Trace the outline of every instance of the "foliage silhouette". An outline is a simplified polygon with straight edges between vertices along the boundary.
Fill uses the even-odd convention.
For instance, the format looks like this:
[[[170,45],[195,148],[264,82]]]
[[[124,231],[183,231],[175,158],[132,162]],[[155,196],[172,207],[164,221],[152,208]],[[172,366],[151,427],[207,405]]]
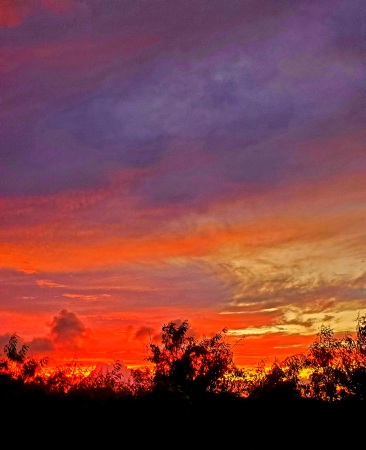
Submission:
[[[323,325],[318,333],[315,341],[310,347],[304,366],[311,370],[310,381],[306,395],[313,398],[317,398],[328,401],[335,401],[350,398],[361,400],[365,400],[366,388],[366,316],[357,316],[356,335],[353,339],[349,334],[339,339],[335,338],[333,330],[329,327]]]
[[[230,385],[227,381],[228,377],[238,374],[239,370],[233,362],[233,353],[229,344],[222,340],[227,330],[223,330],[212,337],[199,340],[187,334],[190,325],[186,319],[179,325],[171,321],[162,328],[162,346],[150,343],[151,356],[146,359],[153,364],[153,370],[152,387],[153,391],[160,391],[180,393],[190,398],[196,398],[201,396],[205,393],[218,393],[228,392]]]
[[[272,399],[293,400],[301,398],[301,392],[299,388],[299,372],[301,362],[294,367],[294,359],[298,362],[299,358],[292,357],[292,360],[287,359],[282,363],[276,360],[268,370],[263,362],[258,366],[257,370],[250,383],[250,389],[248,389],[248,395],[250,398],[263,399]]]
[[[215,448],[219,445],[237,445],[238,438],[257,439],[253,445],[274,445],[273,439],[284,426],[300,437],[303,444],[323,446],[338,445],[341,431],[346,435],[348,446],[358,433],[349,433],[364,416],[366,388],[366,316],[358,316],[355,336],[336,338],[331,328],[322,325],[307,353],[290,356],[281,361],[276,359],[270,367],[261,361],[254,373],[248,373],[234,365],[232,347],[224,341],[226,329],[210,338],[197,339],[189,335],[189,324],[187,320],[179,324],[170,322],[162,327],[161,345],[149,343],[150,355],[146,360],[154,366],[131,370],[131,379],[125,379],[121,371],[121,364],[116,362],[112,370],[85,376],[77,362],[73,361],[65,368],[44,371],[47,359],[37,360],[28,356],[28,346],[19,344],[19,337],[14,333],[4,348],[5,358],[0,360],[0,395],[3,430],[10,436],[17,437],[17,445],[29,445],[29,438],[37,429],[49,447],[49,440],[58,442],[59,446],[69,445],[71,439],[77,445],[115,445],[124,433],[128,435],[139,426],[143,432],[137,436],[139,445],[162,441],[168,430],[178,436],[194,434],[195,444]],[[293,439],[281,441],[281,448],[293,448]],[[256,434],[259,426],[266,431]],[[19,413],[25,419],[19,424]],[[301,374],[307,370],[306,378]]]
[[[188,319],[181,323],[169,322],[162,327],[161,344],[149,343],[148,348],[150,353],[146,360],[152,364],[152,368],[146,367],[131,370],[131,377],[127,380],[122,373],[122,365],[117,361],[110,371],[86,376],[77,362],[73,361],[66,367],[43,371],[48,363],[47,357],[39,360],[28,356],[28,345],[19,345],[19,336],[14,332],[4,350],[5,358],[0,359],[0,391],[24,393],[39,391],[51,396],[64,396],[95,399],[119,398],[130,399],[146,398],[153,395],[190,403],[211,395],[239,397],[243,399],[272,400],[300,400],[311,399],[332,403],[344,400],[363,401],[366,397],[366,316],[357,315],[356,336],[347,335],[337,339],[330,327],[322,325],[307,353],[289,356],[282,361],[276,359],[270,367],[261,361],[254,373],[249,373],[234,364],[233,349],[224,339],[228,330],[224,329],[210,338],[197,339],[189,334],[190,329]]]

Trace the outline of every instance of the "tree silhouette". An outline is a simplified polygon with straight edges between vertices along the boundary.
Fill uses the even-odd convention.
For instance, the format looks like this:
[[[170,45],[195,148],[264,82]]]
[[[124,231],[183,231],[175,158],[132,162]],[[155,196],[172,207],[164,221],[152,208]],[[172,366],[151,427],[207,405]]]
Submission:
[[[61,394],[94,398],[118,397],[122,398],[140,398],[150,394],[175,394],[175,398],[194,400],[201,399],[208,394],[229,394],[235,397],[255,399],[310,399],[321,400],[327,403],[338,403],[342,400],[366,400],[366,316],[357,316],[356,336],[346,335],[338,339],[330,326],[322,325],[314,341],[305,354],[293,355],[286,358],[282,361],[276,359],[270,367],[262,361],[255,372],[247,372],[234,364],[233,349],[224,339],[227,330],[224,329],[210,338],[197,339],[189,334],[188,319],[179,324],[172,321],[162,327],[161,344],[149,343],[150,354],[147,359],[153,366],[131,369],[131,377],[127,380],[122,373],[122,364],[116,361],[112,371],[96,373],[86,376],[79,365],[74,362],[61,368],[42,370],[49,360],[45,358],[38,360],[28,356],[28,345],[19,345],[19,337],[15,332],[4,347],[5,358],[0,359],[0,390],[9,392],[17,389],[23,392],[41,388],[45,393],[52,395]]]
[[[153,371],[154,375],[152,381],[154,391],[162,391],[179,393],[190,397],[195,398],[207,392],[212,393],[227,392],[230,385],[224,378],[239,374],[238,370],[233,361],[233,354],[230,345],[223,341],[226,329],[216,334],[211,338],[204,338],[200,340],[187,335],[189,324],[186,319],[179,325],[174,322],[170,322],[162,327],[162,346],[150,343],[151,356],[146,359],[154,365]]]
[[[348,398],[360,400],[366,399],[366,316],[362,316],[358,315],[357,319],[356,334],[355,339],[349,334],[341,338],[336,338],[332,329],[328,326],[322,325],[318,334],[314,342],[310,347],[303,366],[311,370],[309,378],[310,382],[308,387],[307,396],[328,401],[336,401]]]
[[[7,360],[0,361],[0,367],[3,373],[7,372],[14,378],[21,379],[25,381],[35,381],[37,372],[48,363],[48,358],[37,359],[28,357],[27,353],[29,348],[29,345],[23,344],[18,350],[19,336],[15,333],[13,333],[10,338],[8,343],[4,347],[4,352],[7,358]],[[37,381],[41,381],[40,377]]]

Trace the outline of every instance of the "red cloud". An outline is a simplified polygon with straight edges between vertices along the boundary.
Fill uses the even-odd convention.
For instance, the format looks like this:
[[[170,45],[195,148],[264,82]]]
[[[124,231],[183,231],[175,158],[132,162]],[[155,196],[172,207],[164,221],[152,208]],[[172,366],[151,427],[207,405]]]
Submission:
[[[21,24],[25,18],[29,15],[36,9],[45,9],[51,11],[56,14],[61,14],[69,11],[72,7],[72,0],[44,0],[37,2],[33,2],[10,0],[2,0],[0,7],[0,27],[15,27]]]

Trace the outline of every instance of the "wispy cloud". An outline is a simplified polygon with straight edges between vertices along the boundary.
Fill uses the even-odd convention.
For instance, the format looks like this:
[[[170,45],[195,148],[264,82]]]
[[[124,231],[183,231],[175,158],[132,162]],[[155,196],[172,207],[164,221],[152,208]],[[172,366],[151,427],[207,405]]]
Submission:
[[[40,286],[44,287],[57,288],[62,288],[66,287],[66,285],[55,282],[49,280],[45,280],[39,279],[41,280],[36,280],[36,283]]]
[[[85,300],[87,301],[96,300],[103,297],[109,297],[111,296],[107,294],[97,295],[93,295],[79,294],[65,293],[67,294],[63,294],[63,296],[68,298],[75,299]]]

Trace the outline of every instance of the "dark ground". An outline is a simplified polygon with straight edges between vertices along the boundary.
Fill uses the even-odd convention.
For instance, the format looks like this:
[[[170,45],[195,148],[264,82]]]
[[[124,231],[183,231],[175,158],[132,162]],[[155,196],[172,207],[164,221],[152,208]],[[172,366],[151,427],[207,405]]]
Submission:
[[[138,448],[148,446],[196,449],[216,449],[234,446],[240,449],[261,449],[268,447],[283,449],[307,448],[318,449],[349,449],[357,445],[364,449],[366,424],[366,408],[364,402],[345,402],[333,404],[311,400],[249,400],[230,397],[208,397],[195,402],[164,395],[133,399],[73,397],[51,398],[40,393],[22,395],[1,396],[1,436],[6,445],[1,447],[18,449],[30,447],[39,449],[76,448],[121,448],[126,446]]]

